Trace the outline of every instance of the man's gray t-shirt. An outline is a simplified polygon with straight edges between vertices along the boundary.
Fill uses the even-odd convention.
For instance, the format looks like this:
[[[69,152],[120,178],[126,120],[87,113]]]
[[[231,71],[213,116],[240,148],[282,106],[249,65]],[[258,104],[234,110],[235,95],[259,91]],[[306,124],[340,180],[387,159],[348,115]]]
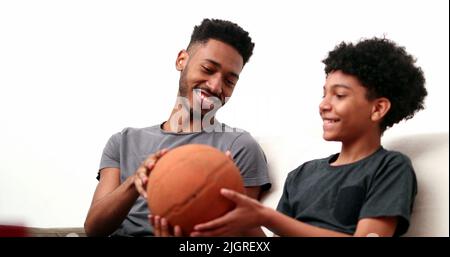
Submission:
[[[269,178],[266,158],[260,146],[249,133],[238,129],[232,128],[222,123],[217,123],[215,130],[210,132],[178,133],[172,133],[162,130],[160,125],[140,129],[132,128],[125,128],[122,132],[114,134],[109,140],[104,148],[99,169],[108,168],[120,168],[120,176],[121,182],[125,181],[127,177],[133,175],[142,162],[151,154],[164,148],[170,149],[187,144],[204,144],[212,146],[224,152],[227,150],[231,151],[233,159],[240,171],[245,187],[262,186],[262,190],[267,190],[271,186]],[[112,235],[115,236],[149,236],[153,235],[153,230],[148,222],[147,216],[149,213],[146,200],[139,196],[136,202],[123,222],[120,226]]]
[[[388,217],[398,217],[398,224],[394,235],[401,235],[407,231],[417,189],[416,177],[410,159],[406,156],[398,152],[386,150],[382,146],[375,153],[361,160],[347,165],[335,166],[329,165],[336,160],[339,154],[332,155],[327,158],[310,161],[305,163],[289,173],[284,186],[283,194],[278,204],[277,210],[291,217],[311,225],[349,234],[354,234],[358,220],[365,218]]]

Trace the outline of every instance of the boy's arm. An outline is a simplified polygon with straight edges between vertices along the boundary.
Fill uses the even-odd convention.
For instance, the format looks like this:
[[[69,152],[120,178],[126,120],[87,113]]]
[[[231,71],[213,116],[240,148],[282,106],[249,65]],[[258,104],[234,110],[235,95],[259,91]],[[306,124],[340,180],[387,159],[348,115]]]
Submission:
[[[318,227],[304,223],[275,210],[267,207],[264,207],[261,214],[263,223],[265,223],[261,225],[265,226],[275,234],[280,236],[315,237],[348,237],[352,235]]]
[[[324,236],[350,236],[350,235],[316,227],[299,221],[275,210],[265,206],[257,201],[235,191],[222,189],[221,194],[236,203],[236,208],[225,215],[212,221],[197,225],[194,232],[190,235],[195,236],[220,236],[223,231],[233,232],[236,234],[237,231],[250,231],[257,232],[253,229],[257,228],[262,232],[259,226],[264,226],[276,234],[282,236],[315,236],[319,237]],[[254,236],[263,236],[264,234],[257,235],[255,232]]]
[[[277,235],[286,236],[324,237],[348,237],[353,235],[351,235],[310,225],[285,215],[272,209],[265,208],[263,216],[265,217],[265,223],[267,223],[267,227]],[[381,218],[370,218],[362,219],[358,222],[356,231],[353,236],[359,237],[374,236],[393,236],[397,223],[397,218],[393,217],[385,217]]]
[[[394,235],[398,222],[398,217],[379,217],[377,218],[366,218],[359,220],[354,236],[361,236],[365,237],[368,236],[372,236],[389,237]]]
[[[247,228],[247,229],[264,226],[276,234],[282,236],[328,237],[348,237],[352,235],[318,227],[304,223],[275,210],[265,206],[255,200],[231,190],[222,190],[222,194],[229,199],[235,202],[237,206],[234,210],[223,216],[215,220],[196,226],[196,231],[191,235],[196,236],[211,236],[220,235],[220,231],[238,231]],[[354,236],[366,236],[372,233],[381,236],[393,236],[397,222],[397,218],[393,217],[387,217],[385,218],[369,218],[361,219],[357,225],[357,229]]]
[[[246,195],[258,201],[260,201],[261,191],[261,186],[255,186],[253,187],[246,187]],[[255,228],[254,228],[244,231],[242,235],[244,236],[257,237],[262,237],[266,236],[261,227],[257,227]]]

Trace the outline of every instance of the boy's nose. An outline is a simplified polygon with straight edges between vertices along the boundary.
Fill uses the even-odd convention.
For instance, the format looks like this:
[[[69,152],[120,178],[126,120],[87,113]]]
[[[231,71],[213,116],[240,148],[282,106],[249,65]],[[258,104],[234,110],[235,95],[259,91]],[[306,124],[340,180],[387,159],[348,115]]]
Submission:
[[[332,109],[331,108],[331,106],[327,98],[325,96],[320,103],[319,106],[319,110],[320,112],[324,111]]]

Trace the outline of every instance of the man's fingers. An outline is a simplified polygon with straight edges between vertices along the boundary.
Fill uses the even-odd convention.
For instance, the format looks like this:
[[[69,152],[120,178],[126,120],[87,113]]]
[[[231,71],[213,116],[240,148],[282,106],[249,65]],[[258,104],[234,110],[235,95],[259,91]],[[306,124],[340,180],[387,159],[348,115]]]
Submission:
[[[154,216],[150,214],[149,216],[148,214],[148,220],[152,227],[156,226],[155,225],[154,218]]]
[[[133,180],[135,181],[134,182],[136,189],[141,196],[145,198],[147,198],[146,185],[147,181],[147,177],[143,174],[145,169],[143,166],[139,167],[137,172],[136,174],[137,178]]]
[[[147,177],[153,169],[155,165],[155,163],[153,162],[148,163],[146,166],[145,164],[146,172]]]
[[[140,195],[146,199],[147,199],[147,193],[143,186],[141,179],[135,179],[134,181],[135,187],[137,191],[139,194]]]
[[[148,173],[152,170],[155,164],[159,158],[160,158],[170,150],[166,148],[159,150],[155,153],[149,156],[144,162],[144,166],[148,169]]]
[[[165,149],[160,150],[158,154],[158,160],[160,158],[170,150],[167,148],[163,148]]]
[[[153,168],[156,160],[152,158],[154,158],[155,157],[151,157],[147,159],[146,159],[143,164],[143,165],[146,169],[148,172],[149,174],[150,172]]]
[[[233,161],[233,158],[230,151],[228,149],[225,153],[225,154],[229,159]]]
[[[220,236],[224,236],[228,233],[225,232],[227,231],[224,227],[213,230],[205,231],[195,231],[191,232],[190,236],[195,237],[209,237]]]
[[[171,236],[169,230],[169,226],[166,218],[161,218],[161,236],[166,237]]]
[[[174,228],[174,235],[177,237],[182,237],[183,235],[181,227],[178,225],[177,224]]]
[[[161,236],[161,229],[160,218],[159,216],[155,216],[153,222],[154,220],[154,224],[153,228],[155,236]]]
[[[139,178],[142,182],[142,185],[145,185],[148,179],[147,172],[146,168],[144,166],[140,166],[137,171],[137,174]]]

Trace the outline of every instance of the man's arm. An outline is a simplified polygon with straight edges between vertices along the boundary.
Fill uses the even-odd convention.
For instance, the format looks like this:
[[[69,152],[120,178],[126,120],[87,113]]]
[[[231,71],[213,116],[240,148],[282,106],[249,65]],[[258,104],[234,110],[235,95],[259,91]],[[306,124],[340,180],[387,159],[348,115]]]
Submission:
[[[261,186],[251,186],[249,187],[245,187],[245,192],[248,197],[255,199],[259,201],[260,200],[261,190]]]
[[[146,186],[149,174],[153,168],[157,160],[166,153],[169,149],[164,149],[148,156],[146,160],[141,164],[133,175],[128,177],[123,183],[120,183],[120,168],[105,168],[100,171],[100,180],[98,185],[94,194],[93,200],[84,225],[87,236],[106,236],[115,231],[123,221],[136,201],[139,195],[147,199],[146,190]]]
[[[91,205],[84,225],[85,231],[88,236],[106,236],[112,233],[123,221],[139,195],[135,187],[134,180],[135,175],[128,177],[121,185],[120,180],[120,169],[116,168],[105,168],[100,171],[100,180],[95,191]]]

